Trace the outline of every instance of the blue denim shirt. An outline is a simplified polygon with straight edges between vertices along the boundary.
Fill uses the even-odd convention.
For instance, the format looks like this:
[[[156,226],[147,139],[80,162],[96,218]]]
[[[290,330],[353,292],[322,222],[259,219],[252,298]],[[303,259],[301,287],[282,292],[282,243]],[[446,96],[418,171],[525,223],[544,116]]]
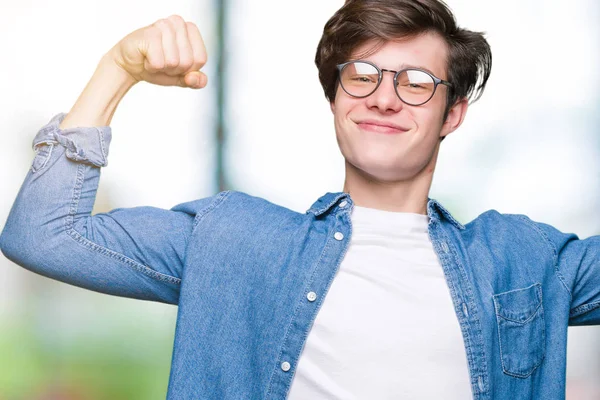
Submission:
[[[168,399],[286,399],[305,340],[346,252],[352,233],[350,214],[354,204],[348,193],[326,193],[302,214],[241,192],[228,191],[166,209],[139,207],[91,215],[102,166],[106,165],[111,132],[109,127],[58,129],[64,114],[58,114],[34,138],[36,154],[0,238],[0,247],[7,258],[34,272],[81,287],[115,295],[179,305]],[[435,200],[428,200],[429,234],[440,260],[463,335],[474,399],[563,399],[565,394],[567,326],[600,324],[600,236],[582,240],[521,215],[505,215],[490,210],[464,226]]]

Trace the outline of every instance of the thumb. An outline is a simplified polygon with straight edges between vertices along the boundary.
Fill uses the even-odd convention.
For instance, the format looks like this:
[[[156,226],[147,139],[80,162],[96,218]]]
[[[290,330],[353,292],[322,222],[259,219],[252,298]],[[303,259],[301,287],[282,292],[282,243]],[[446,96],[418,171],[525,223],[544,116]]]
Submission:
[[[203,88],[206,86],[208,79],[204,73],[200,71],[191,71],[184,75],[180,82],[182,87],[187,87],[196,89]]]

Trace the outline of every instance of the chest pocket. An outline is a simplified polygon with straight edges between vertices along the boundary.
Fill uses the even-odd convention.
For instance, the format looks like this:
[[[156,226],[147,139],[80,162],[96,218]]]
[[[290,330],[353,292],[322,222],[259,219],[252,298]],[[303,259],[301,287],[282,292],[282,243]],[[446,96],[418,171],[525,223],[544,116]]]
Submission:
[[[528,378],[542,362],[545,355],[545,327],[542,300],[542,291],[541,284],[537,283],[529,287],[496,294],[493,298],[498,327],[502,367],[505,374],[520,378]]]

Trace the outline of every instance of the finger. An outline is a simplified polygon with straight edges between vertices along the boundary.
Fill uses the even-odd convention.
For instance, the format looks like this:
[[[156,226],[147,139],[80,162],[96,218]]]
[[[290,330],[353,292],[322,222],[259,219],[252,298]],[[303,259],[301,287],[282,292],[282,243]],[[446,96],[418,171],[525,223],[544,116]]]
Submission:
[[[187,21],[187,28],[188,38],[192,48],[194,61],[191,70],[199,70],[206,64],[207,60],[207,54],[204,42],[199,30],[197,26],[193,23]]]
[[[164,69],[165,65],[164,53],[162,47],[162,33],[157,27],[151,27],[144,32],[145,36],[145,48],[139,49],[145,58],[144,65],[145,70],[151,73],[155,73]]]
[[[177,15],[174,15],[168,18],[175,30],[175,39],[178,47],[179,59],[179,65],[173,69],[173,74],[181,75],[184,74],[190,70],[193,64],[193,53],[191,45],[188,39],[187,26],[183,18]]]
[[[167,73],[161,72],[157,73],[152,76],[152,83],[155,84],[165,86],[176,86],[195,89],[199,89],[205,87],[207,84],[207,76],[203,73],[199,71],[193,71],[184,75],[172,76],[165,74]]]
[[[172,76],[178,75],[172,72],[179,64],[179,52],[175,35],[175,30],[170,21],[165,19],[163,19],[156,22],[154,25],[160,29],[162,36],[162,44],[165,62],[164,74],[165,73]]]
[[[203,72],[197,71],[192,71],[184,75],[182,82],[183,86],[192,88],[194,89],[198,89],[206,87],[208,81],[207,77]]]

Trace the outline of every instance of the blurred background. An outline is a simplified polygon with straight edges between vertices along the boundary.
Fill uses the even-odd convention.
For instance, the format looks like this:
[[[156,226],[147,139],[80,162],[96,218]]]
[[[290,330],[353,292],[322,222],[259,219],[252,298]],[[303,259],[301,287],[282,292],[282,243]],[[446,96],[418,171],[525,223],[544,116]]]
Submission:
[[[343,0],[305,0],[298,2],[267,0],[179,0],[163,1],[73,0],[0,0],[0,47],[3,51],[0,84],[0,229],[33,158],[31,142],[37,130],[59,112],[68,112],[93,72],[100,57],[127,33],[176,13],[200,26],[209,55],[209,87],[200,91],[137,84],[126,96],[112,121],[113,135],[109,166],[104,168],[95,211],[142,205],[169,208],[178,203],[211,195],[224,188],[244,191],[303,213],[324,192],[343,190],[343,159],[336,144],[330,111],[319,84],[313,58],[325,21],[343,4]],[[600,3],[596,0],[448,0],[461,26],[486,32],[494,54],[493,72],[484,97],[470,108],[465,124],[443,143],[431,193],[464,224],[490,208],[506,213],[521,213],[583,238],[600,233],[600,112],[600,51]],[[176,307],[97,294],[42,278],[17,266],[0,256],[0,399],[165,399],[176,314]],[[600,327],[569,328],[568,399],[600,399]]]

